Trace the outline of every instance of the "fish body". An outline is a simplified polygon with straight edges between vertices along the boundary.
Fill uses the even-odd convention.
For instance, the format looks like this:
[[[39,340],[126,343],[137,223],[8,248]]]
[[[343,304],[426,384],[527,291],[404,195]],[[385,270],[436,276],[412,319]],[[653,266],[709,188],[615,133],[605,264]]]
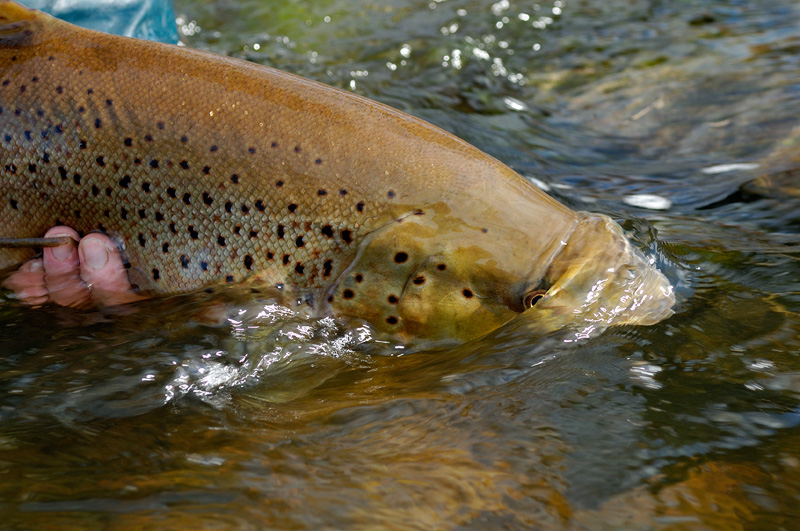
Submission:
[[[380,103],[270,68],[186,48],[119,37],[83,29],[4,0],[0,4],[0,205],[4,236],[35,238],[57,223],[71,226],[83,233],[100,230],[123,240],[132,279],[142,290],[155,295],[182,293],[217,285],[244,282],[290,296],[304,294],[323,311],[368,321],[379,330],[404,338],[471,340],[523,313],[531,314],[532,321],[560,326],[574,314],[598,309],[586,296],[601,281],[609,295],[616,322],[654,322],[668,315],[674,299],[668,283],[625,239],[616,224],[602,216],[574,212],[547,196],[500,162],[441,129]],[[2,249],[0,267],[10,267],[30,257],[30,249]],[[639,303],[627,303],[631,290],[641,292]],[[540,300],[536,316],[528,309]]]

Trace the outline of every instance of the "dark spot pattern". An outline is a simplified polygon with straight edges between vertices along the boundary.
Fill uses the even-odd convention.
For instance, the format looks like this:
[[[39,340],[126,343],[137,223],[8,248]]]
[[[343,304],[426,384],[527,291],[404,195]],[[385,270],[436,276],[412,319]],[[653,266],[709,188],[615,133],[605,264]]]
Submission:
[[[396,253],[394,257],[394,261],[397,263],[404,263],[408,260],[408,256],[407,253],[401,251],[401,252]]]
[[[355,295],[354,291],[350,289],[344,289],[342,293],[343,298],[348,299],[352,299]]]
[[[413,279],[413,283],[416,285],[420,285],[424,284],[426,280],[424,276],[418,276]]]
[[[466,289],[462,290],[462,293],[465,298],[471,298],[475,295],[474,294],[470,289],[464,288]]]
[[[387,301],[391,304],[397,304],[399,300],[397,296],[393,295],[389,295],[387,298]]]
[[[391,325],[394,325],[398,323],[398,318],[395,316],[389,316],[386,318],[386,322]]]

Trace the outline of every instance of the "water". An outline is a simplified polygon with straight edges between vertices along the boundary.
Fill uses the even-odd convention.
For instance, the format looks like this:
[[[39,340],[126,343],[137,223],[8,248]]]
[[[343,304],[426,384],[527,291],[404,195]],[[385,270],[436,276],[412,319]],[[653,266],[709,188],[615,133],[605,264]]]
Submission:
[[[676,315],[657,326],[612,329],[588,340],[567,343],[563,334],[531,339],[513,324],[477,342],[445,351],[411,352],[374,340],[369,330],[330,320],[314,321],[271,307],[245,306],[214,325],[196,309],[211,302],[188,297],[144,303],[138,312],[78,313],[61,309],[30,310],[8,303],[0,307],[0,513],[10,528],[160,528],[621,529],[793,529],[800,512],[800,266],[800,170],[798,117],[800,106],[800,7],[793,1],[638,0],[513,2],[399,0],[372,4],[348,0],[203,2],[182,0],[175,5],[182,37],[188,45],[262,62],[367,95],[432,121],[505,161],[571,207],[607,213],[619,220],[641,247],[656,256],[680,295]]]

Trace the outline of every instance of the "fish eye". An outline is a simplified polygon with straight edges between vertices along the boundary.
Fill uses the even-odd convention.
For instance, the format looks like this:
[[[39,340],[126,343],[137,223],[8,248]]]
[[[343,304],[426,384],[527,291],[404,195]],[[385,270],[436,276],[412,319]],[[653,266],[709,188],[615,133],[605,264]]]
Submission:
[[[533,308],[537,302],[543,298],[547,291],[539,289],[529,292],[524,296],[523,303],[525,309]]]

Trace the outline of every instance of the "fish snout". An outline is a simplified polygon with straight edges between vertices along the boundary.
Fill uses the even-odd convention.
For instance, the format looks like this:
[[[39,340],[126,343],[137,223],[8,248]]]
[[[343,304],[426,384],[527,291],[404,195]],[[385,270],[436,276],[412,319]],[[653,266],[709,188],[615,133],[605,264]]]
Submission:
[[[569,243],[556,259],[551,269],[555,273],[551,287],[534,308],[543,321],[551,323],[547,328],[556,328],[571,322],[578,324],[585,323],[601,329],[611,325],[652,325],[672,315],[675,296],[673,287],[668,279],[657,267],[655,259],[647,257],[627,240],[617,224],[605,216],[591,215],[591,221],[570,237]]]

